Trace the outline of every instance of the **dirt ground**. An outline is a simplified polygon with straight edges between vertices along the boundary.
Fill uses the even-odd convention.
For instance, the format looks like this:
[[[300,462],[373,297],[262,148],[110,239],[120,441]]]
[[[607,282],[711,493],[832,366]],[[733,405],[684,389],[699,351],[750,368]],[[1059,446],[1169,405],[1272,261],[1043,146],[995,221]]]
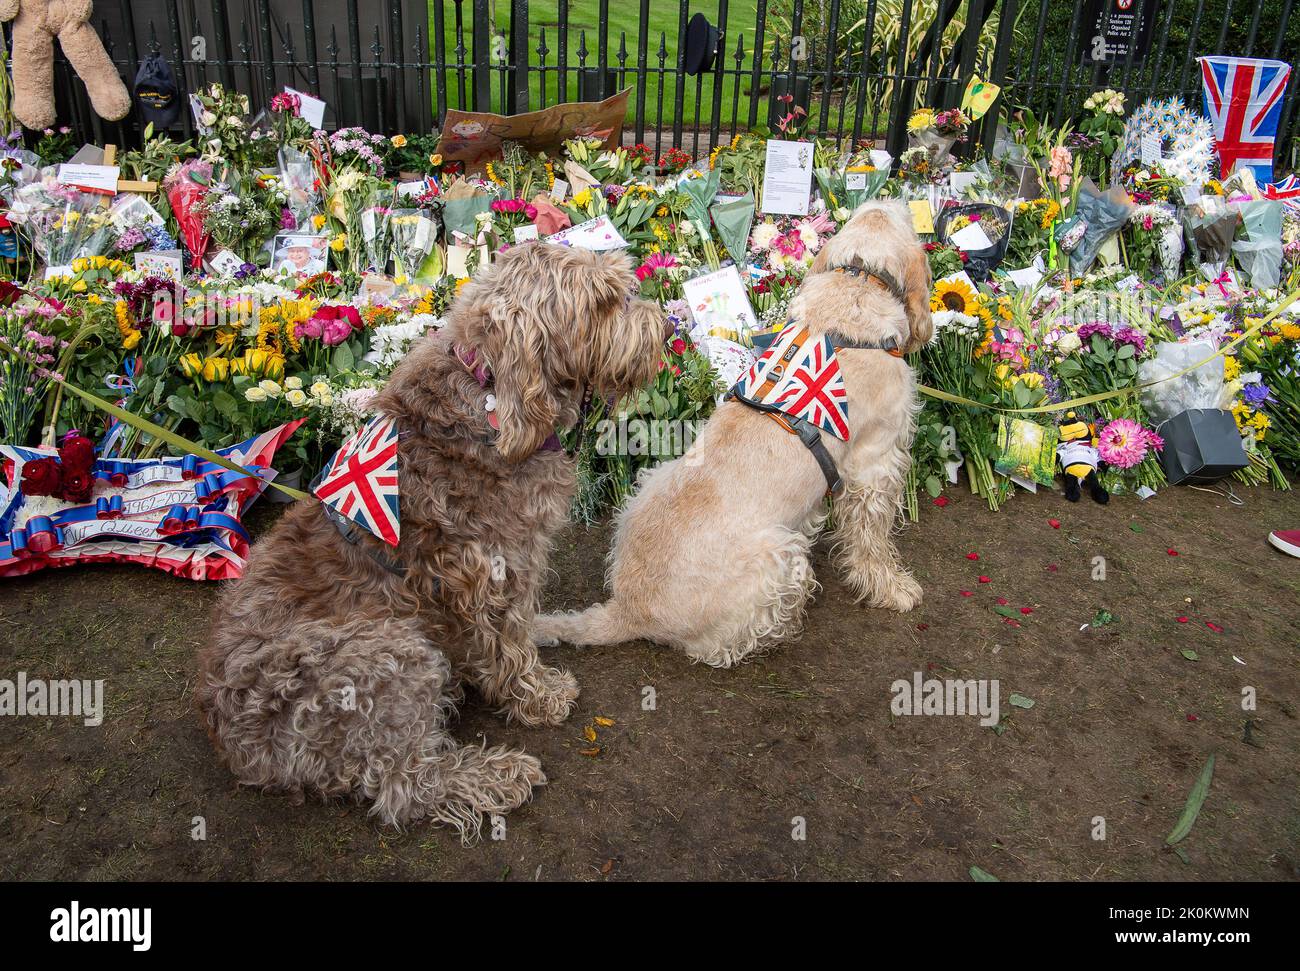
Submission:
[[[906,617],[852,605],[821,551],[816,571],[823,585],[801,638],[733,671],[712,670],[644,642],[603,649],[555,648],[550,658],[575,670],[583,689],[577,712],[561,729],[527,730],[508,726],[470,695],[458,732],[522,745],[541,758],[551,781],[528,806],[507,817],[505,837],[466,848],[448,831],[421,825],[403,834],[377,827],[356,804],[307,802],[238,789],[213,755],[192,707],[195,653],[217,589],[134,567],[72,568],[0,582],[0,677],[105,678],[106,718],[98,729],[69,718],[3,718],[0,727],[0,877],[7,879],[561,879],[966,880],[973,864],[1004,880],[1294,880],[1300,877],[1300,710],[1300,564],[1265,545],[1267,530],[1300,526],[1300,495],[1238,488],[1244,507],[1207,492],[1173,488],[1152,499],[1072,506],[1055,494],[1018,497],[997,514],[963,493],[900,534],[900,550],[927,590],[925,604]],[[1003,720],[997,732],[972,717],[894,717],[889,685],[918,671],[929,677],[999,679]],[[609,530],[574,527],[559,536],[545,606],[577,608],[598,600]],[[1211,753],[1218,756],[1210,795],[1178,857],[1163,846]],[[1241,709],[1245,686],[1256,688],[1258,711]],[[204,817],[207,839],[191,839],[193,817]],[[252,518],[264,530],[275,514],[264,506]],[[1092,579],[1097,556],[1105,557],[1105,580]],[[1034,702],[1029,709],[1008,704],[1012,693]],[[1097,817],[1104,817],[1105,839],[1093,839]]]

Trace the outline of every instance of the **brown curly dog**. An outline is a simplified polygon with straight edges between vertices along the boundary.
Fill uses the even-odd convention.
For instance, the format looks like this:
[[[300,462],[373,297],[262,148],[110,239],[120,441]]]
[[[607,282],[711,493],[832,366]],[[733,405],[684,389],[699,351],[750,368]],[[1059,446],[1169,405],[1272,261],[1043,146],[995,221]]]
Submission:
[[[545,779],[539,761],[520,750],[460,744],[446,730],[467,681],[509,718],[529,726],[558,724],[568,716],[580,691],[572,673],[542,665],[530,636],[551,535],[564,522],[575,483],[575,462],[557,447],[554,430],[577,422],[585,387],[600,395],[620,395],[653,380],[665,334],[665,319],[657,305],[628,297],[636,286],[627,257],[527,242],[508,251],[463,288],[442,331],[425,337],[395,371],[376,403],[399,427],[401,544],[394,550],[368,534],[351,545],[316,501],[297,503],[254,549],[244,575],[222,594],[210,644],[201,652],[198,700],[213,741],[241,783],[295,794],[356,795],[385,823],[400,825],[427,817],[454,825],[465,840],[477,836],[483,814],[505,812],[523,804]],[[494,395],[497,431],[486,407]]]

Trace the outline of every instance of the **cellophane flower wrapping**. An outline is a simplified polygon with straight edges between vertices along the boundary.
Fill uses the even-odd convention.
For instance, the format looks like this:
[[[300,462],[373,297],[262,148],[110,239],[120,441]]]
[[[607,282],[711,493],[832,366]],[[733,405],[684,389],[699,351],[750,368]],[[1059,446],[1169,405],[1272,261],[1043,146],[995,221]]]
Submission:
[[[1173,376],[1210,358],[1217,349],[1216,342],[1210,338],[1180,342],[1165,342],[1156,346],[1152,357],[1141,363],[1138,375],[1139,383],[1162,382],[1141,391],[1140,398],[1147,417],[1156,426],[1188,409],[1220,408],[1225,406],[1224,359],[1217,357],[1178,377]]]
[[[205,208],[201,203],[210,190],[212,171],[209,164],[196,160],[177,167],[167,178],[164,185],[173,214],[181,230],[182,238],[190,254],[193,265],[198,265],[207,249],[211,238],[205,227]]]

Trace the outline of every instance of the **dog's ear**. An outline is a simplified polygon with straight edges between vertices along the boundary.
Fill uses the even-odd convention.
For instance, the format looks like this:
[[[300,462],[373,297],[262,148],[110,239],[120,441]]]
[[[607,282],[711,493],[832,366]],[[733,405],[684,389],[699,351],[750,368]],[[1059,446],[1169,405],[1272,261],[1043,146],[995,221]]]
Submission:
[[[520,299],[513,301],[496,300],[484,308],[485,352],[492,366],[498,430],[496,446],[507,462],[516,463],[531,456],[555,429],[558,418],[559,407],[551,388],[545,364],[550,336],[535,295],[530,298],[527,286],[520,280]]]
[[[906,292],[905,307],[909,325],[909,338],[906,349],[908,353],[916,351],[929,342],[933,334],[933,324],[930,303],[932,288],[932,277],[929,262],[924,250],[919,244],[913,242],[904,248],[902,260],[903,273],[902,284]]]

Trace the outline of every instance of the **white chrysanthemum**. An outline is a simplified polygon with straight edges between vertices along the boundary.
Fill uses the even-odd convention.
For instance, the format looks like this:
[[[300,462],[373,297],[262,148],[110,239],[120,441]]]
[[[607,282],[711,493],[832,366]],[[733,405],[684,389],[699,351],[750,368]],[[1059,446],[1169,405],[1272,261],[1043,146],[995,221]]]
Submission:
[[[763,222],[755,226],[751,234],[751,248],[757,250],[767,250],[779,234],[778,228],[773,223]]]

